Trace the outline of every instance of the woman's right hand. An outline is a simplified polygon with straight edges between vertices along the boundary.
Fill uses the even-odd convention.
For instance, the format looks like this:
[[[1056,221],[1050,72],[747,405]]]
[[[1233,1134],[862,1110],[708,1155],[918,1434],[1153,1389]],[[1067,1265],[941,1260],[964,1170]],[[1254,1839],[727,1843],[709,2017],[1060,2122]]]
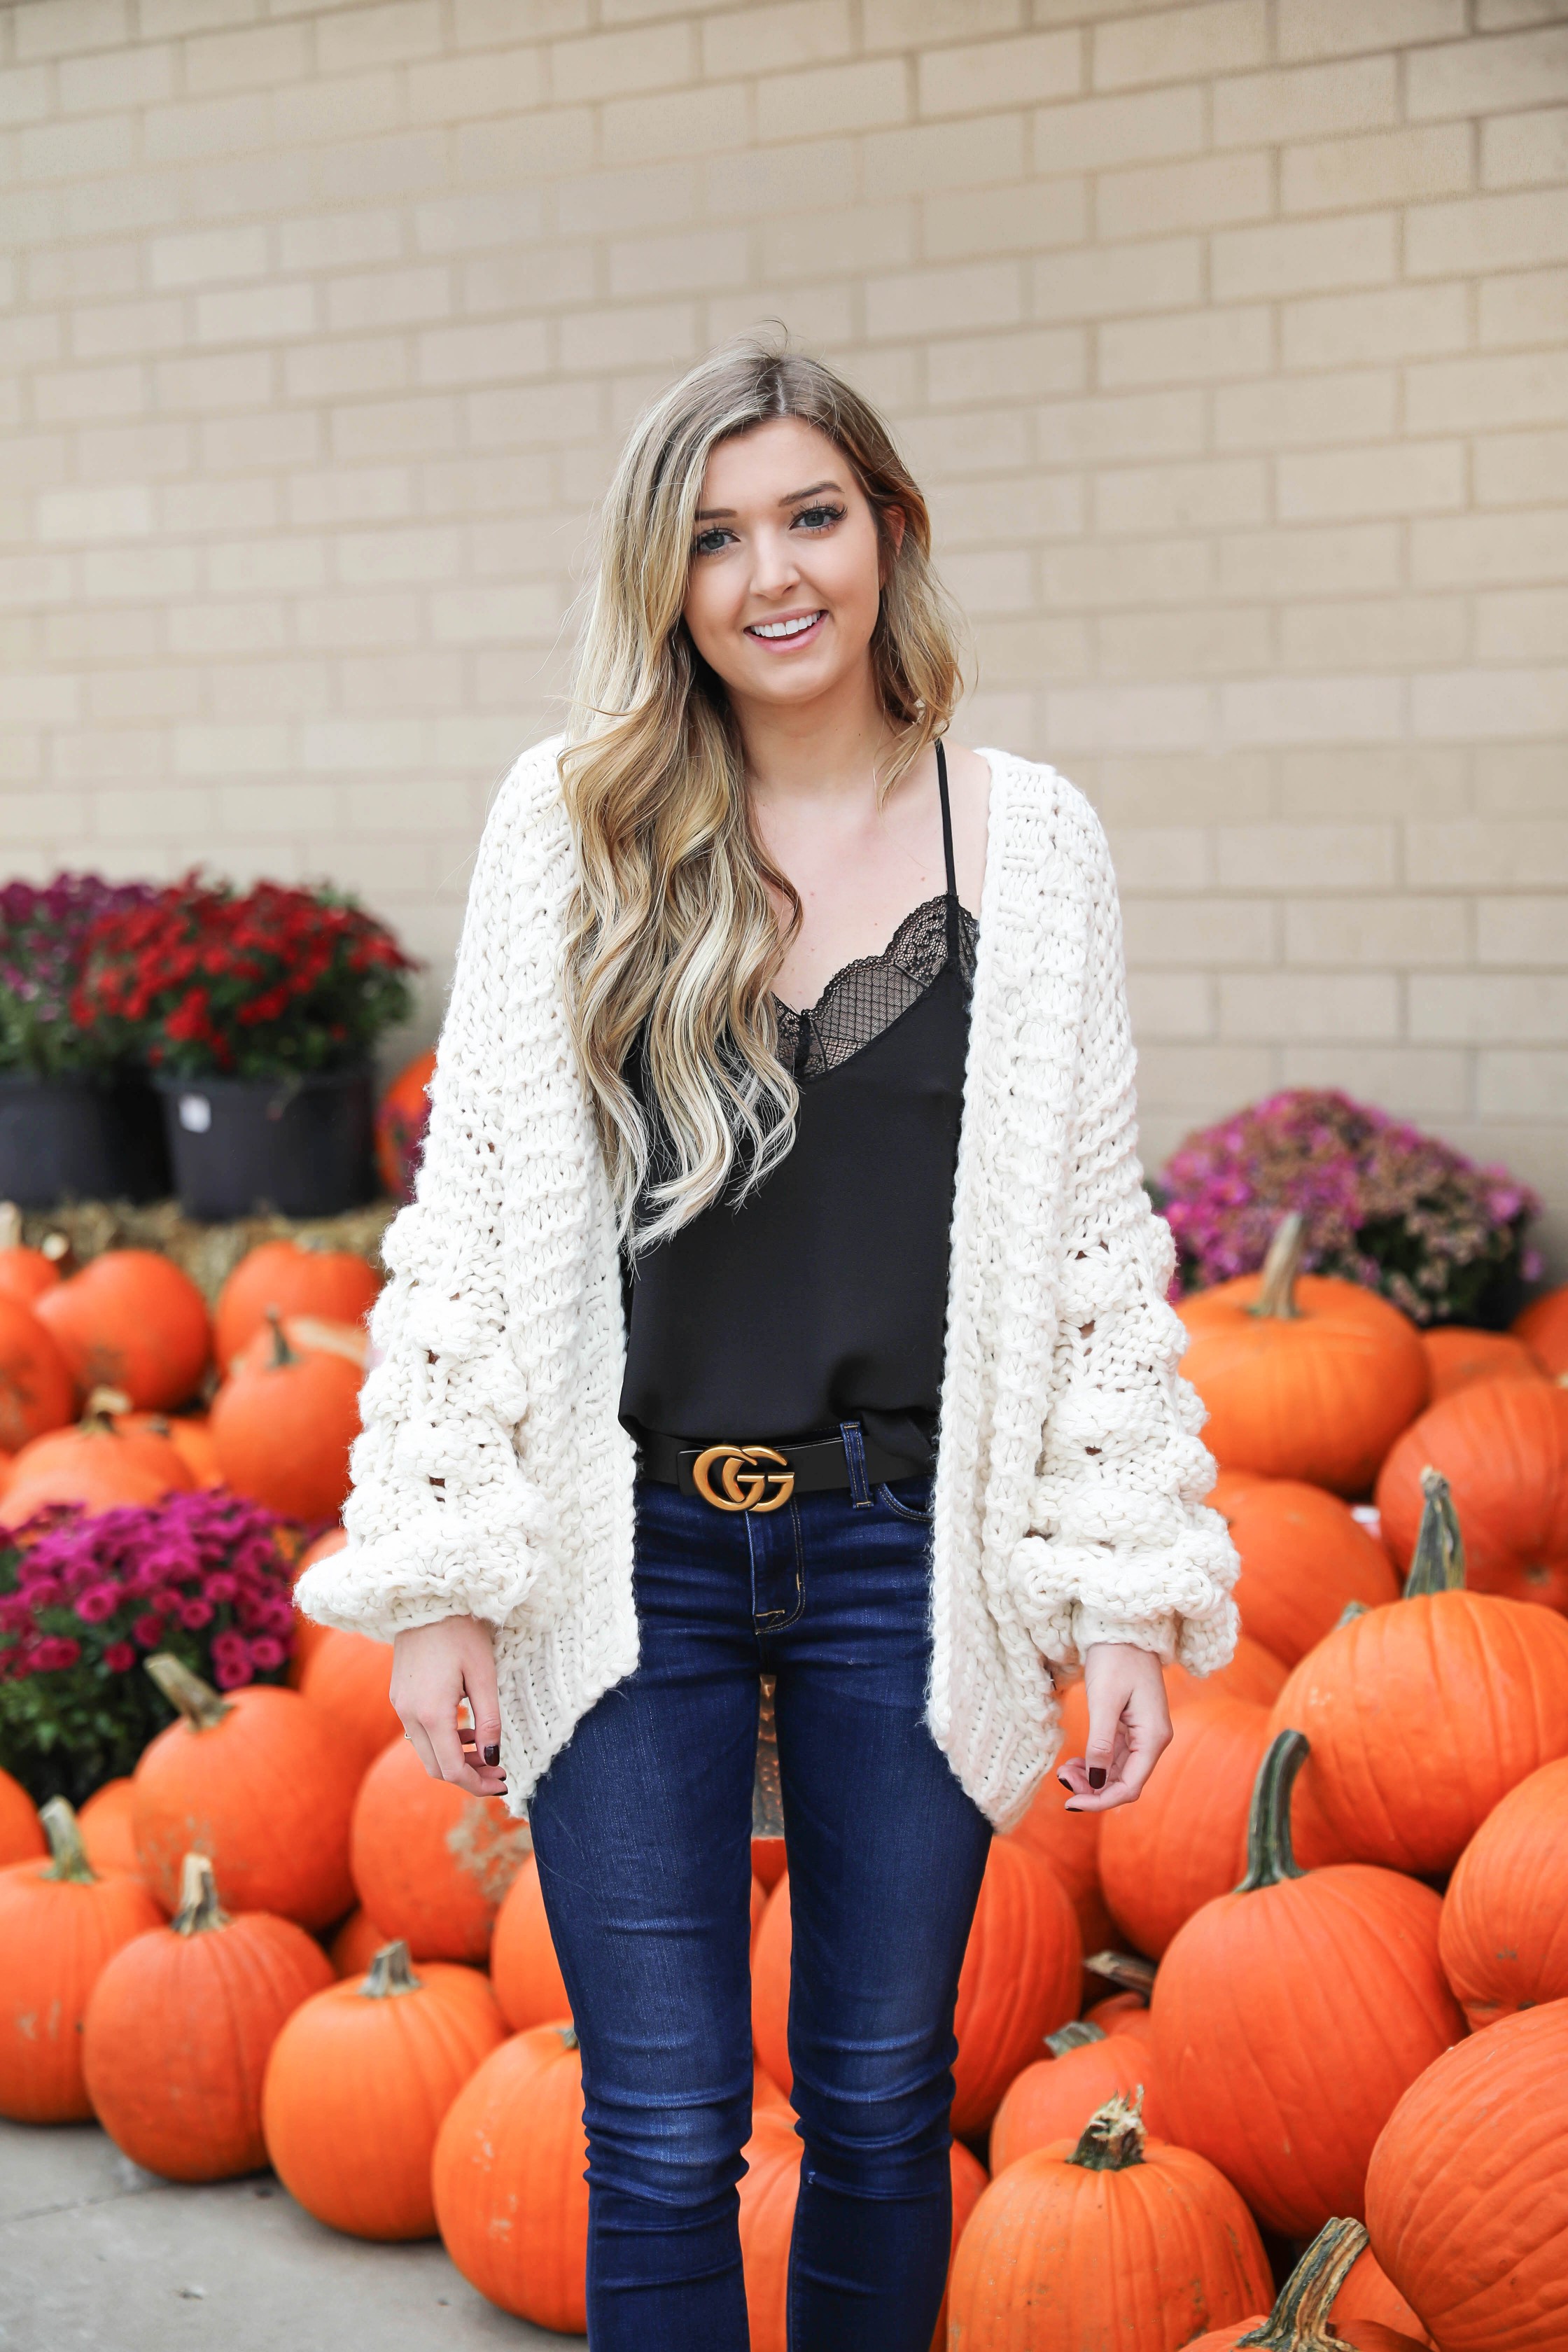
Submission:
[[[500,1762],[500,1718],[492,1641],[488,1627],[472,1616],[452,1616],[398,1633],[394,1640],[390,1700],[428,1774],[482,1795],[505,1795],[507,1780]],[[466,1696],[473,1716],[472,1734],[461,1733],[458,1722],[459,1704]]]

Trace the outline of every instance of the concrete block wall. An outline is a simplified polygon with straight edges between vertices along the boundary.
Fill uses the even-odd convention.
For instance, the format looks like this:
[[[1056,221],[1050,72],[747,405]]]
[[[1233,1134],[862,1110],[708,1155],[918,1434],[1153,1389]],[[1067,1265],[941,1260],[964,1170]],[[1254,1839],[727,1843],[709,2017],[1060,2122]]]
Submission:
[[[0,13],[0,822],[5,867],[332,875],[361,888],[432,960],[424,1024],[432,1026],[485,800],[516,749],[555,719],[597,495],[626,423],[668,375],[730,331],[777,319],[884,403],[932,497],[946,575],[972,615],[981,683],[962,732],[1051,759],[1093,794],[1111,830],[1124,893],[1150,1162],[1193,1124],[1281,1083],[1335,1083],[1408,1113],[1542,1184],[1568,1222],[1568,0],[18,0]]]

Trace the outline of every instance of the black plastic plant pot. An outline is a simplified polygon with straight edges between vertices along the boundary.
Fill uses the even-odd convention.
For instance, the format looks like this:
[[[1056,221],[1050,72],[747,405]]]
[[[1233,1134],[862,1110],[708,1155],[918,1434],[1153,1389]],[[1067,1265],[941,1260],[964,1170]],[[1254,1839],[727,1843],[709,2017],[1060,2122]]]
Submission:
[[[139,1204],[167,1196],[173,1188],[160,1105],[152,1088],[142,1078],[39,1077],[8,1071],[0,1075],[0,1198],[26,1209],[53,1209],[76,1200],[117,1200]]]
[[[365,1066],[336,1072],[260,1079],[217,1076],[157,1078],[176,1193],[187,1215],[216,1222],[271,1211],[293,1217],[324,1217],[363,1204],[375,1196],[373,1150],[374,1094],[372,1070]]]

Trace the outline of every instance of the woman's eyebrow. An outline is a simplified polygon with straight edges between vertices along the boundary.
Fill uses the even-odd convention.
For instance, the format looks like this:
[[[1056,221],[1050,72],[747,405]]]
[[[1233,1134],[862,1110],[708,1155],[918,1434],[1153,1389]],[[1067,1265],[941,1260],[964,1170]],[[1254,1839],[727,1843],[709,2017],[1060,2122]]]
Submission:
[[[837,491],[842,496],[842,487],[835,480],[827,479],[792,493],[783,495],[777,502],[780,507],[790,506],[825,490]],[[731,509],[698,509],[695,520],[701,520],[732,518],[737,510]]]

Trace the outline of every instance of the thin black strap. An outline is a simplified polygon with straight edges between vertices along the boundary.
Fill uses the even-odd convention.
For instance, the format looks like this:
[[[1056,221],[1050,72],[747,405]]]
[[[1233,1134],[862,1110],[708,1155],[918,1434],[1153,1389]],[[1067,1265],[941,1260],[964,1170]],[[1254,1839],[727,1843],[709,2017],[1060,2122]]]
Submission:
[[[947,772],[944,746],[939,737],[935,744],[943,837],[946,885],[945,914],[947,955],[950,961],[956,966],[960,950],[959,908]]]

